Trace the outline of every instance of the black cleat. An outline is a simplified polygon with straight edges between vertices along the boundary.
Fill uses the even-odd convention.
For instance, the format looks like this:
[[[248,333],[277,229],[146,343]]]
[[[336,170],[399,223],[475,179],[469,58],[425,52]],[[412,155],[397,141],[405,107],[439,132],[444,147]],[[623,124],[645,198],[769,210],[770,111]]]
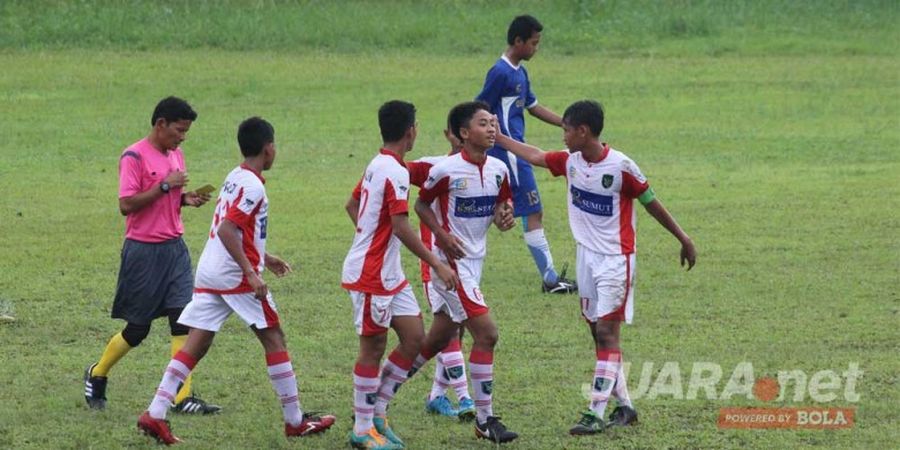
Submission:
[[[569,430],[569,434],[574,435],[590,435],[600,433],[606,428],[602,418],[598,416],[592,411],[587,411],[582,413],[582,417],[576,425]]]
[[[609,422],[607,427],[636,425],[638,422],[638,416],[636,412],[632,407],[624,406],[617,406],[612,412],[609,417]]]
[[[105,409],[107,400],[105,394],[108,379],[107,377],[93,376],[90,374],[97,363],[89,365],[85,370],[84,377],[85,392],[84,393],[85,399],[90,409],[101,410]]]
[[[566,275],[568,264],[564,264],[562,269],[559,274],[555,283],[550,283],[544,282],[542,285],[542,292],[545,293],[564,294],[575,293],[578,291],[577,284],[574,280],[566,279]]]
[[[215,414],[221,411],[221,406],[210,404],[200,398],[195,394],[186,398],[170,409],[175,413],[190,414],[204,415]]]
[[[479,423],[476,419],[475,428],[476,437],[489,440],[499,444],[514,441],[518,436],[518,434],[507,430],[505,426],[500,420],[500,416],[488,416],[484,423]]]

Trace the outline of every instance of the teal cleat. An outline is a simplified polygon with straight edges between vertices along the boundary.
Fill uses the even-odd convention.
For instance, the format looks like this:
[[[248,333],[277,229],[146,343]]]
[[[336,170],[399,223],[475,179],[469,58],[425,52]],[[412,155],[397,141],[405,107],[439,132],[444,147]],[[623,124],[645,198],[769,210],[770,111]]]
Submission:
[[[429,413],[445,416],[454,417],[458,417],[458,411],[452,405],[450,401],[447,397],[442,395],[426,402],[425,409]]]
[[[386,417],[374,417],[373,419],[374,427],[378,433],[385,437],[390,442],[400,449],[405,448],[405,444],[403,442],[392,430]]]
[[[467,397],[460,400],[457,415],[460,421],[469,422],[475,419],[476,415],[476,411],[473,400]]]
[[[383,436],[376,431],[375,427],[371,427],[368,432],[362,435],[358,435],[352,430],[350,431],[349,438],[349,442],[352,448],[372,450],[397,450],[403,448],[389,441]]]

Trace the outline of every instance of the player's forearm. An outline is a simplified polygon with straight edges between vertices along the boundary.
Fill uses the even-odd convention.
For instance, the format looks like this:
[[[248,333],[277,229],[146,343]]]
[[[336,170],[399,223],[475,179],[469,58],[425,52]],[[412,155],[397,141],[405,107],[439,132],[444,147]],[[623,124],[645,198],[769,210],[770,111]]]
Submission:
[[[496,137],[496,143],[517,156],[529,162],[530,164],[542,167],[547,167],[545,155],[544,151],[537,147],[517,141],[509,137],[499,133]]]
[[[538,105],[528,110],[531,115],[549,124],[557,126],[562,126],[562,121],[561,117],[552,111],[540,105]]]
[[[248,275],[257,272],[244,253],[242,243],[240,236],[242,232],[235,224],[226,218],[221,223],[218,228],[217,235],[228,253],[234,259],[241,269],[244,274]]]
[[[406,215],[391,215],[393,234],[397,236],[400,241],[416,256],[434,268],[437,261],[435,257],[424,245],[421,240],[410,225]]]
[[[443,231],[438,222],[437,216],[431,208],[431,205],[421,199],[417,199],[415,204],[414,209],[420,220],[420,222],[432,231],[432,233],[437,234]]]
[[[357,224],[360,203],[358,199],[351,197],[345,206],[345,209],[354,225],[355,227]]]
[[[691,241],[690,238],[683,230],[667,210],[658,199],[654,199],[649,203],[645,205],[645,208],[651,216],[652,216],[667,230],[683,244]]]

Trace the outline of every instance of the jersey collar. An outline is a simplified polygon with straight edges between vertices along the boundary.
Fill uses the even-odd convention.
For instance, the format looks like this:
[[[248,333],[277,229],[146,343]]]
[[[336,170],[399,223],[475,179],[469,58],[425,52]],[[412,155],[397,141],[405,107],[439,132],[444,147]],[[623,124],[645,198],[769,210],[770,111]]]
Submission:
[[[393,157],[401,166],[406,167],[406,165],[402,158],[396,153],[387,149],[383,148],[379,149],[379,153],[383,155],[387,155]]]
[[[516,70],[518,70],[520,66],[518,65],[514,65],[505,53],[501,55],[501,59],[507,63],[510,67]]]
[[[247,170],[251,172],[265,185],[266,181],[262,174],[244,163],[243,162],[240,166],[242,169]]]
[[[478,163],[472,160],[465,151],[460,151],[459,155],[460,154],[463,160],[480,168],[482,168],[485,164],[487,160],[487,154],[484,160],[482,162]]]

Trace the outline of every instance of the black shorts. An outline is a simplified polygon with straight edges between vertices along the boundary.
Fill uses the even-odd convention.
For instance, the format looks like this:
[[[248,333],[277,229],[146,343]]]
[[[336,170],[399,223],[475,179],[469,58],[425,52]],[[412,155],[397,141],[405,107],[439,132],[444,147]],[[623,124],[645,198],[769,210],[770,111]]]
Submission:
[[[191,300],[193,288],[193,278],[189,251],[181,237],[158,243],[147,243],[126,239],[121,252],[121,263],[111,316],[132,323],[142,325],[151,323],[153,319],[165,315],[167,310],[184,307]]]

